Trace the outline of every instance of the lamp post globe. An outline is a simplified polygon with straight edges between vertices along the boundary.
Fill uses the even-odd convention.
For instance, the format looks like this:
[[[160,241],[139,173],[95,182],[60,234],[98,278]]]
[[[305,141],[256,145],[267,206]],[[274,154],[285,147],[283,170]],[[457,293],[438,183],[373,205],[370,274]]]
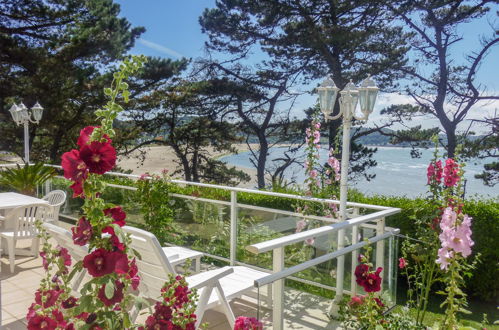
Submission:
[[[362,83],[360,88],[359,86],[359,96],[361,112],[363,113],[366,118],[373,112],[374,107],[377,97],[379,89],[369,75]]]
[[[328,120],[332,113],[334,108],[339,89],[335,84],[331,77],[327,77],[321,84],[317,89],[319,97],[319,103],[321,112],[324,114],[326,121]]]
[[[43,114],[43,110],[44,110],[42,106],[37,102],[36,103],[32,108],[31,108],[34,120],[38,123],[41,119]]]

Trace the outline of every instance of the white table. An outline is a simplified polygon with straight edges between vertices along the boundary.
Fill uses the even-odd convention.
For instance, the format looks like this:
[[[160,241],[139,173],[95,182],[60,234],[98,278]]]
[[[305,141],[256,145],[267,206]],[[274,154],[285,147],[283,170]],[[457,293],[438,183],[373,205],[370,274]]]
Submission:
[[[6,210],[16,208],[16,207],[39,203],[43,203],[48,204],[48,201],[30,196],[25,195],[17,193],[9,192],[4,193],[0,193],[0,210]]]
[[[13,209],[20,206],[25,206],[33,204],[42,203],[49,205],[48,201],[30,196],[17,193],[9,192],[4,193],[0,193],[0,211],[8,212]],[[8,229],[10,227],[8,221],[6,220],[4,221],[0,221],[0,228],[4,229]],[[3,249],[3,251],[6,251],[6,247],[4,245],[2,241],[0,244],[0,249]],[[21,252],[20,254],[24,254],[21,251],[16,251],[16,253]],[[5,214],[7,220],[8,218],[7,214]]]

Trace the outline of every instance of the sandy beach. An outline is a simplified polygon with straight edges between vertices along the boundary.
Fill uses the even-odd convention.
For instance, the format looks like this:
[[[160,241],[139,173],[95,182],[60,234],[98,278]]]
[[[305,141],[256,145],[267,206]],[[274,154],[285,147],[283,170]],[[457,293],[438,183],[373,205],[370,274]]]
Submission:
[[[163,169],[167,169],[171,173],[180,168],[177,158],[172,148],[167,146],[152,146],[142,148],[133,152],[127,156],[123,156],[118,159],[117,166],[124,170],[131,170],[133,174],[139,175],[146,172],[159,174]],[[252,177],[250,182],[240,184],[240,186],[247,187],[254,187],[256,183],[256,169],[251,169],[240,167],[237,168],[243,171]],[[216,159],[229,154],[227,153],[222,153],[211,149],[209,152],[212,158]],[[244,152],[249,150],[247,144],[236,144],[234,146],[238,152]],[[143,151],[145,157],[142,163],[140,155]],[[181,175],[178,174],[173,176],[174,178],[183,179]],[[258,145],[254,144],[252,148],[256,147]]]

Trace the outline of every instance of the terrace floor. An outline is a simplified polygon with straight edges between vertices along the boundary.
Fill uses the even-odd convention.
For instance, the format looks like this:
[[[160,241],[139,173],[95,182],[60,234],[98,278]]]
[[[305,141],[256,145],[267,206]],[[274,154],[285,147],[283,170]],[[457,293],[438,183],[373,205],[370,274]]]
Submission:
[[[41,258],[16,256],[16,265],[14,274],[10,272],[7,256],[3,255],[1,259],[0,285],[1,329],[26,329],[26,321],[25,316],[29,307],[34,299],[34,294],[44,273]],[[338,329],[337,323],[330,321],[324,313],[327,309],[330,301],[326,299],[310,294],[287,288],[285,292],[285,329]],[[257,316],[258,308],[258,301],[253,297],[244,297],[240,299],[235,299],[231,303],[235,316]],[[223,314],[215,310],[208,310],[205,315],[202,322],[208,324],[208,329],[231,330]],[[272,311],[264,307],[260,307],[259,315],[266,328],[271,328]],[[140,316],[137,322],[144,322],[146,316]]]

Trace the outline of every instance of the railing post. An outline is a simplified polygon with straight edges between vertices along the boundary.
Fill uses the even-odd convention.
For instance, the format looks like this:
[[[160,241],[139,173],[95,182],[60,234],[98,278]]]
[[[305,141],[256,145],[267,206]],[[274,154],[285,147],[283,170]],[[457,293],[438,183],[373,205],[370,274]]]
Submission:
[[[274,282],[272,291],[273,295],[273,322],[272,322],[274,330],[282,330],[284,326],[284,320],[283,316],[284,310],[283,308],[284,304],[284,279],[281,279]],[[280,247],[273,250],[273,272],[276,273],[282,271],[284,268],[284,260],[285,252],[284,247]]]
[[[356,266],[357,266],[359,253],[358,250],[354,250],[352,253],[351,275],[351,286],[350,291],[354,297],[357,293],[357,286],[356,279],[354,275]],[[356,225],[352,227],[352,245],[358,243],[359,229],[360,228]],[[354,208],[352,216],[354,218],[358,216],[359,216],[359,208]]]
[[[237,191],[231,191],[230,217],[230,265],[234,266],[237,258],[237,219],[238,215],[237,200]]]
[[[384,278],[384,244],[385,244],[384,240],[381,240],[376,243],[376,268],[381,267],[383,268],[383,270],[380,274],[381,277]],[[385,218],[381,218],[377,221],[376,226],[376,235],[380,235],[384,234],[385,230]]]

